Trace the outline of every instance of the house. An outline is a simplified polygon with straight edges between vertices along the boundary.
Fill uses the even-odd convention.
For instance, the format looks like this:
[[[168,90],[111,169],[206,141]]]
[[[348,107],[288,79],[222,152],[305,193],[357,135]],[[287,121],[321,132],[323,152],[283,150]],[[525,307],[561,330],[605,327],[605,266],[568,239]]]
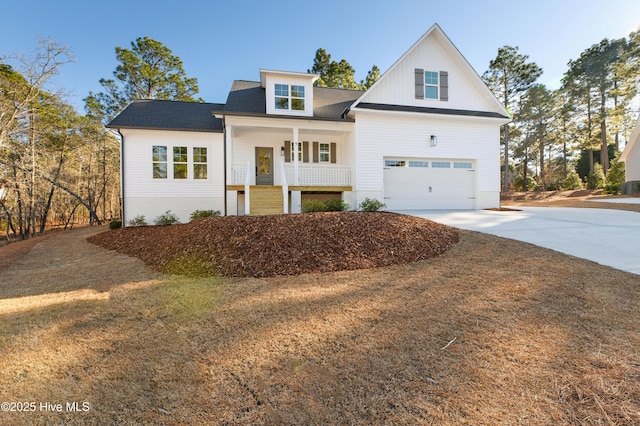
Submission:
[[[622,194],[633,194],[640,193],[640,115],[629,140],[626,145],[619,159],[625,163],[625,181],[622,186]]]
[[[301,211],[301,200],[340,198],[354,210],[365,198],[377,199],[385,203],[388,210],[445,209],[481,209],[499,206],[500,176],[500,126],[510,121],[509,115],[440,27],[436,23],[388,69],[368,91],[316,87],[317,74],[261,69],[259,81],[234,81],[225,104],[192,103],[145,100],[133,102],[108,125],[122,135],[122,186],[125,223],[138,214],[150,219],[170,209],[185,222],[194,210],[219,210],[227,215],[293,213]]]

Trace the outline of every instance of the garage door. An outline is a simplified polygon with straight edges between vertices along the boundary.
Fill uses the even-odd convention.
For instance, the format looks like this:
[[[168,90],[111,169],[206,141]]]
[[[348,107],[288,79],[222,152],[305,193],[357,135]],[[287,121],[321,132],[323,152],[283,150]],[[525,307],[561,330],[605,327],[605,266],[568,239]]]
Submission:
[[[475,209],[475,165],[473,161],[441,159],[385,158],[384,163],[384,202],[389,210],[444,209]]]

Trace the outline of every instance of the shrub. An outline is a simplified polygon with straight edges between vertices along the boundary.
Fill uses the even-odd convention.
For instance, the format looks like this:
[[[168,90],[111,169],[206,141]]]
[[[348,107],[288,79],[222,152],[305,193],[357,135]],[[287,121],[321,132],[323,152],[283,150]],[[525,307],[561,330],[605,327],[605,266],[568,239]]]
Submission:
[[[583,189],[583,184],[581,180],[579,175],[575,169],[573,169],[568,172],[567,176],[564,181],[562,187],[565,190],[578,190]]]
[[[137,215],[132,219],[127,222],[128,226],[147,226],[148,224],[146,220],[144,215]]]
[[[154,219],[154,221],[155,225],[164,226],[180,223],[178,217],[169,210],[166,211],[166,212],[159,216]]]
[[[336,198],[337,199],[331,199],[324,202],[327,211],[333,212],[334,211],[345,211],[349,207],[348,203],[344,202],[340,199]]]
[[[327,206],[322,202],[318,200],[312,199],[304,199],[301,203],[301,209],[303,213],[314,212],[323,212],[327,211]]]
[[[621,186],[625,181],[625,166],[624,162],[619,161],[619,154],[611,165],[606,177],[606,184],[604,188],[604,192],[608,194],[619,194],[621,190]]]
[[[197,219],[211,217],[216,216],[220,216],[222,211],[218,210],[196,210],[190,214],[190,221],[196,220]]]
[[[359,204],[359,209],[366,212],[374,212],[386,207],[387,206],[380,201],[376,199],[372,199],[366,198]]]
[[[122,227],[122,221],[118,220],[112,220],[109,224],[109,228],[112,229],[117,229]]]
[[[604,187],[605,181],[605,177],[601,167],[598,165],[586,176],[587,189],[600,189]]]

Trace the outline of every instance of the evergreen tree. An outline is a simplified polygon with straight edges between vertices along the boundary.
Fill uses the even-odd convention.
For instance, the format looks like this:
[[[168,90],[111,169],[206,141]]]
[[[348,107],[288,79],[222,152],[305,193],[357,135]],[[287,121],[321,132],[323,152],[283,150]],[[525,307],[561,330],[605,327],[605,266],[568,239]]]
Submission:
[[[119,62],[113,74],[115,79],[101,79],[100,83],[106,91],[95,94],[91,92],[85,100],[85,109],[87,114],[95,117],[106,123],[124,109],[129,102],[136,99],[153,99],[187,101],[195,101],[194,97],[198,92],[197,78],[187,77],[180,58],[173,54],[171,50],[160,42],[145,36],[137,39],[131,43],[131,49],[116,47],[116,57]]]
[[[529,56],[518,53],[518,47],[508,46],[504,46],[498,49],[497,57],[490,62],[489,69],[483,74],[482,78],[507,110],[515,117],[517,111],[515,111],[519,97],[532,86],[542,73],[542,68],[532,62],[528,62]],[[509,124],[504,126],[504,164],[505,168],[504,185],[504,191],[509,191]]]

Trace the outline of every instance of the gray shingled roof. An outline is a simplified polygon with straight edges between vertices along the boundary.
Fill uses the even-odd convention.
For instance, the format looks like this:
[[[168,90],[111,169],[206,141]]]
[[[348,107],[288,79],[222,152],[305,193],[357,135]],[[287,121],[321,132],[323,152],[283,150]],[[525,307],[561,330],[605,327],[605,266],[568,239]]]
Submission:
[[[213,117],[213,111],[220,111],[224,108],[224,104],[155,100],[135,100],[106,126],[110,128],[129,128],[152,129],[181,130],[215,132],[223,132],[222,120]]]
[[[233,113],[255,115],[266,115],[266,102],[265,89],[261,87],[261,82],[235,80],[229,93],[224,109],[224,113]],[[359,90],[352,90],[318,87],[314,87],[314,111],[313,118],[339,120],[343,120],[342,114],[351,104],[361,96],[364,92]]]
[[[510,118],[495,112],[452,109],[425,107],[398,105],[370,103],[360,103],[355,106],[357,108],[377,110],[388,111],[393,111],[412,112],[436,114],[469,116],[497,118]]]

